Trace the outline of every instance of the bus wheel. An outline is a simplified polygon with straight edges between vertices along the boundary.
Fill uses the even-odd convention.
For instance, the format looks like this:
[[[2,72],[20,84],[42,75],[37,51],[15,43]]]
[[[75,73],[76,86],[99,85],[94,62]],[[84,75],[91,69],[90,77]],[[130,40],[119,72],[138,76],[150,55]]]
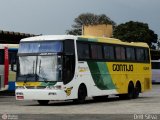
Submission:
[[[87,95],[87,90],[85,85],[80,85],[79,89],[78,90],[78,98],[77,102],[81,104],[85,102],[85,99]]]
[[[38,100],[38,103],[41,105],[48,105],[49,101],[50,100]]]
[[[128,90],[127,99],[132,99],[134,96],[134,85],[131,81],[128,86]]]
[[[139,96],[140,91],[141,93],[141,86],[140,82],[137,82],[135,87],[134,90],[134,98],[138,98]]]

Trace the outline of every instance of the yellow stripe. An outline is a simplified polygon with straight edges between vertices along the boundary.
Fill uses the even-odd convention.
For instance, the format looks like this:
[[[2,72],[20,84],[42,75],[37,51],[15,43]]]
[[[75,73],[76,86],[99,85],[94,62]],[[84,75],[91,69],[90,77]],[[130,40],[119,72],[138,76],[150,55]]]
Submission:
[[[16,86],[40,86],[41,84],[41,82],[25,82],[27,83],[23,82],[16,82]]]

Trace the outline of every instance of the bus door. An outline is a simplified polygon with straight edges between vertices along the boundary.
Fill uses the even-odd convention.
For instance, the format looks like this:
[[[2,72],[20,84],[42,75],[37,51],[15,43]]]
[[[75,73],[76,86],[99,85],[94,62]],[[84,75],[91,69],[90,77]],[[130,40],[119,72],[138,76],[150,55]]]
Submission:
[[[75,56],[74,41],[72,40],[65,40],[64,43],[64,49],[63,64],[63,73],[62,77],[63,75],[63,80],[64,84],[67,84],[68,83],[73,79],[75,71]]]

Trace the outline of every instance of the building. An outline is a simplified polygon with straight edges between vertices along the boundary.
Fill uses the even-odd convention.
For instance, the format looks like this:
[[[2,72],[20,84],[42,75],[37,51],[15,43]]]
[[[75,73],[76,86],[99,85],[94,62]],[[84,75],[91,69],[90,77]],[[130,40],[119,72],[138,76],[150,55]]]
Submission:
[[[106,37],[112,37],[113,31],[113,26],[108,24],[107,25],[105,24],[101,24],[97,25],[87,25],[83,26],[83,32],[82,30],[83,35],[90,36]]]
[[[19,41],[23,38],[35,36],[34,34],[29,34],[17,32],[6,31],[0,30],[0,44],[4,44],[2,43],[6,44],[5,43],[15,44],[19,44]]]

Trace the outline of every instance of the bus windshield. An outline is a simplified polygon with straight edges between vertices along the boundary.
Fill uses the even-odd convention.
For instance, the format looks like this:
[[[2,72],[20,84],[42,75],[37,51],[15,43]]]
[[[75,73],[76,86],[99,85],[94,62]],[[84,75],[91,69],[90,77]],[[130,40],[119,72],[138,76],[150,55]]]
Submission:
[[[56,61],[61,59],[57,59],[57,55],[39,55],[37,56],[19,56],[19,79],[16,80],[21,81],[60,81],[61,79],[61,71],[59,66],[62,66]]]

